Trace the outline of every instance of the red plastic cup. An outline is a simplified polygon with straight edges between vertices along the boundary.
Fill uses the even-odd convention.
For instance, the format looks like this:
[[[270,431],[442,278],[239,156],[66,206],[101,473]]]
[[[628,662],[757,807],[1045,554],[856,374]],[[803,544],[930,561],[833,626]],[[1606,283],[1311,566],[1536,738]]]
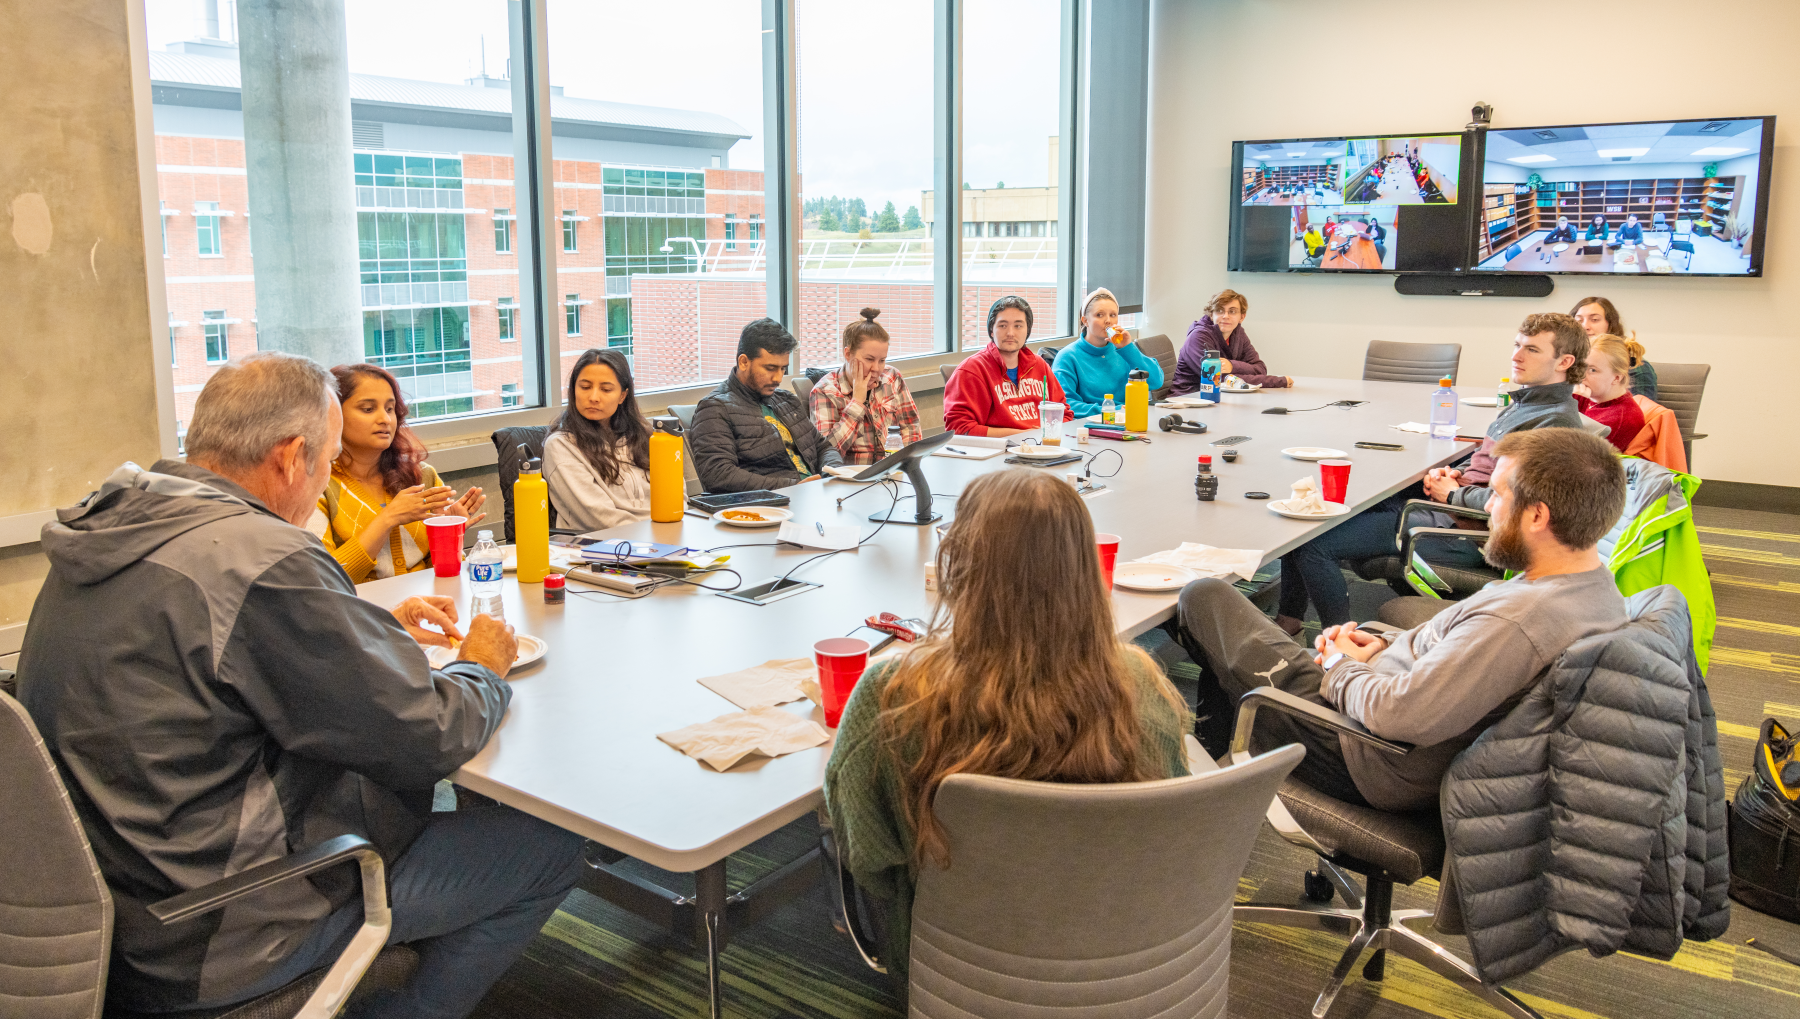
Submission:
[[[427,531],[429,550],[433,560],[434,574],[439,577],[456,577],[461,573],[463,541],[467,518],[460,516],[439,516],[426,519],[423,523]]]
[[[824,702],[825,724],[830,728],[837,728],[849,696],[866,668],[871,645],[866,641],[858,638],[838,637],[818,641],[814,646],[815,658],[819,671],[820,685]]]
[[[1327,502],[1344,504],[1346,499],[1347,486],[1352,464],[1350,460],[1322,460],[1317,462],[1320,470],[1322,499]]]
[[[1120,538],[1113,534],[1102,533],[1096,535],[1096,546],[1104,585],[1110,591],[1113,587],[1114,570],[1118,553]]]

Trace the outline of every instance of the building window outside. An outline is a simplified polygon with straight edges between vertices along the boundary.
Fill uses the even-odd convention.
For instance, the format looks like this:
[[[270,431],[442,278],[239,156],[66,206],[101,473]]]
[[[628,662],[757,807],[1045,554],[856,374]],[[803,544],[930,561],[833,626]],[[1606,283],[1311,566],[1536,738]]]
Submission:
[[[566,209],[562,211],[562,234],[563,244],[562,251],[567,252],[577,252],[577,222],[574,218],[576,214],[576,210]]]
[[[198,252],[201,257],[218,257],[222,255],[222,247],[220,230],[219,203],[215,201],[195,202],[195,213],[198,247]]]
[[[222,310],[209,310],[203,312],[203,321],[205,337],[206,361],[210,364],[219,364],[229,360],[228,334],[229,324],[221,320],[226,319],[226,312]]]
[[[749,239],[753,242],[761,241],[763,221],[761,215],[752,215],[749,220]]]
[[[580,295],[576,293],[566,295],[565,305],[566,309],[566,331],[568,336],[579,336],[581,332],[581,312]]]
[[[498,339],[503,342],[516,341],[516,320],[517,306],[514,298],[507,297],[498,298],[497,306],[498,318]]]
[[[176,326],[173,319],[173,315],[171,312],[168,330],[170,353],[170,363],[172,367],[178,365],[176,338]]]
[[[501,407],[506,408],[515,408],[521,405],[522,392],[520,383],[510,382],[501,384]]]
[[[162,243],[162,253],[165,258],[170,256],[168,240],[168,222],[169,216],[165,213],[160,212],[161,209],[165,209],[166,205],[159,201],[159,218],[161,221]]]
[[[612,348],[621,348],[629,355],[632,347],[632,332],[631,301],[626,298],[608,298],[606,304],[608,341],[607,345]]]
[[[494,231],[495,241],[495,253],[500,254],[507,254],[512,252],[512,220],[505,218],[509,213],[509,209],[503,208],[496,208],[495,213]]]
[[[735,214],[727,213],[724,220],[725,251],[736,251],[737,225]]]

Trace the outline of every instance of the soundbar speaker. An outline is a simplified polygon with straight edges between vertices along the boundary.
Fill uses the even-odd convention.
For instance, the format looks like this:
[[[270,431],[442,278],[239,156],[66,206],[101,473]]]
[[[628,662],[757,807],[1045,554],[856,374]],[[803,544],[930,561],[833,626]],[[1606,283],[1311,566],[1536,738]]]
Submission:
[[[1541,298],[1553,293],[1553,280],[1548,274],[1495,273],[1409,273],[1396,275],[1394,286],[1398,293],[1411,296],[1484,296]]]

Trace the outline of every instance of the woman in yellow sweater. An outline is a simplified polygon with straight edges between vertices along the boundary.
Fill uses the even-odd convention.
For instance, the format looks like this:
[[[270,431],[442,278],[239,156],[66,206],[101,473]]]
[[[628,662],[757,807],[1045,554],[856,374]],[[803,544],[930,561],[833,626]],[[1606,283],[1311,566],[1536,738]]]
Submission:
[[[484,493],[473,486],[458,499],[424,460],[427,450],[405,425],[406,406],[395,377],[386,370],[368,363],[333,367],[343,414],[342,449],[313,519],[313,528],[355,584],[430,567],[429,543],[422,521],[437,515],[465,516],[470,526],[483,519]]]

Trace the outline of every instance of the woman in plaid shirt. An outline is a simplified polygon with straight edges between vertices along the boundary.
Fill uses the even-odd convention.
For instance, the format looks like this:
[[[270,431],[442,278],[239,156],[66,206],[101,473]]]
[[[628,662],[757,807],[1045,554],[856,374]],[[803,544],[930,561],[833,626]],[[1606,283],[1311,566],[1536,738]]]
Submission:
[[[863,308],[860,319],[845,327],[843,334],[844,365],[820,379],[810,392],[810,410],[818,430],[827,442],[838,449],[847,464],[866,466],[883,458],[889,427],[898,427],[902,446],[924,438],[917,408],[899,373],[886,365],[890,336],[876,320],[880,309]]]

